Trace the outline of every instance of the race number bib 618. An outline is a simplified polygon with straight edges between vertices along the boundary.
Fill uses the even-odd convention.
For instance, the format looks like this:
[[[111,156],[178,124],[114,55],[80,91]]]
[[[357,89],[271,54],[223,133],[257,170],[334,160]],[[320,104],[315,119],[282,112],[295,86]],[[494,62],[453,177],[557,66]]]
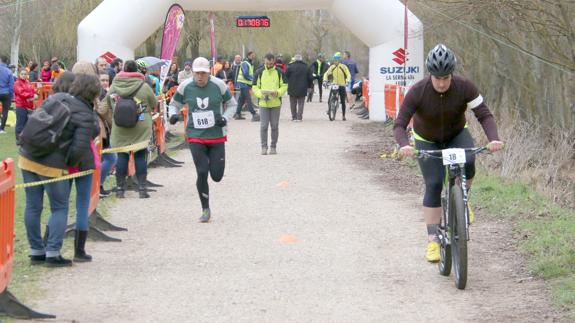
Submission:
[[[213,127],[215,124],[215,119],[213,111],[205,111],[201,112],[193,112],[192,115],[193,125],[194,123],[194,128],[199,129],[204,129]]]

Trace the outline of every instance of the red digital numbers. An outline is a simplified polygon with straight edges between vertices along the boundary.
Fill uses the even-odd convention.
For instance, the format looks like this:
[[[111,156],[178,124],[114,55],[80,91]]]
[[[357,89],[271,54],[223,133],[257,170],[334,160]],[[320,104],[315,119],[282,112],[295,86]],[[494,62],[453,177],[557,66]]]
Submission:
[[[267,17],[238,17],[236,21],[236,26],[239,27],[270,27],[270,19]]]

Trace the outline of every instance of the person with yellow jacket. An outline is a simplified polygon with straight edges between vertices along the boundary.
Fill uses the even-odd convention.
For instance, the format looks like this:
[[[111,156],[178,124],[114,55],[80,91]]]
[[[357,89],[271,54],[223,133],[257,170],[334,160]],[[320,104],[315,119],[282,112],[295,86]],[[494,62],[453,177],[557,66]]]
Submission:
[[[346,121],[345,113],[346,111],[346,86],[350,81],[351,77],[350,72],[346,65],[342,64],[342,56],[340,52],[336,52],[333,56],[333,62],[325,73],[323,78],[324,82],[329,81],[334,85],[336,84],[340,86],[338,91],[342,108],[342,120]],[[329,114],[329,110],[327,113]]]
[[[281,98],[287,91],[288,86],[285,76],[281,70],[275,66],[275,58],[273,54],[269,53],[265,55],[264,66],[257,70],[254,76],[252,89],[255,95],[258,99],[258,104],[260,108],[261,123],[260,132],[262,151],[262,155],[268,155],[268,128],[271,124],[271,137],[270,154],[277,154],[276,148],[279,135],[279,120],[282,101]]]

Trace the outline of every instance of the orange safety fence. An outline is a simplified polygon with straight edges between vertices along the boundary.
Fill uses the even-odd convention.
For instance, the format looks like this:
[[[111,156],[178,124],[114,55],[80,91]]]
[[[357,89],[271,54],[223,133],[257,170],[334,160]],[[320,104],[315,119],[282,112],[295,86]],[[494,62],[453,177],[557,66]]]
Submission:
[[[164,120],[164,101],[160,99],[158,107],[158,113],[153,120],[154,124],[155,138],[156,144],[158,148],[158,154],[163,154],[166,150],[165,132],[166,132]]]
[[[369,109],[369,81],[367,78],[363,78],[362,83],[362,96],[364,99],[364,104],[365,108]]]
[[[40,82],[34,82],[33,84],[38,95],[38,97],[34,102],[34,108],[37,108],[41,106],[44,100],[46,100],[51,93],[52,93],[52,84],[54,83]]]
[[[14,168],[14,161],[9,158],[0,162],[0,292],[5,290],[11,278],[14,260],[13,256],[14,242],[14,225],[15,203],[15,193],[14,189],[16,181],[16,176]]]
[[[407,88],[403,86],[392,84],[386,84],[385,87],[384,101],[386,114],[389,118],[395,119],[398,115],[399,109],[404,99]]]
[[[100,190],[101,168],[101,161],[100,163],[100,167],[97,167],[94,171],[92,181],[92,185],[90,195],[89,213],[87,214],[92,214],[97,208],[99,203],[100,195],[99,197]],[[102,135],[95,139],[95,143],[98,153],[100,160],[102,155]]]

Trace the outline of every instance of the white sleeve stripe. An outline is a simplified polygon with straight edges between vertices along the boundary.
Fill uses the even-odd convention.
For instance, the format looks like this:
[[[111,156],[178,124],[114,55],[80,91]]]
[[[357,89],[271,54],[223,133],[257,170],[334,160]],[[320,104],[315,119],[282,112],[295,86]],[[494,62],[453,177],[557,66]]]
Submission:
[[[471,101],[467,103],[467,108],[472,109],[473,109],[479,106],[483,103],[483,97],[480,95],[478,95],[478,97]]]

